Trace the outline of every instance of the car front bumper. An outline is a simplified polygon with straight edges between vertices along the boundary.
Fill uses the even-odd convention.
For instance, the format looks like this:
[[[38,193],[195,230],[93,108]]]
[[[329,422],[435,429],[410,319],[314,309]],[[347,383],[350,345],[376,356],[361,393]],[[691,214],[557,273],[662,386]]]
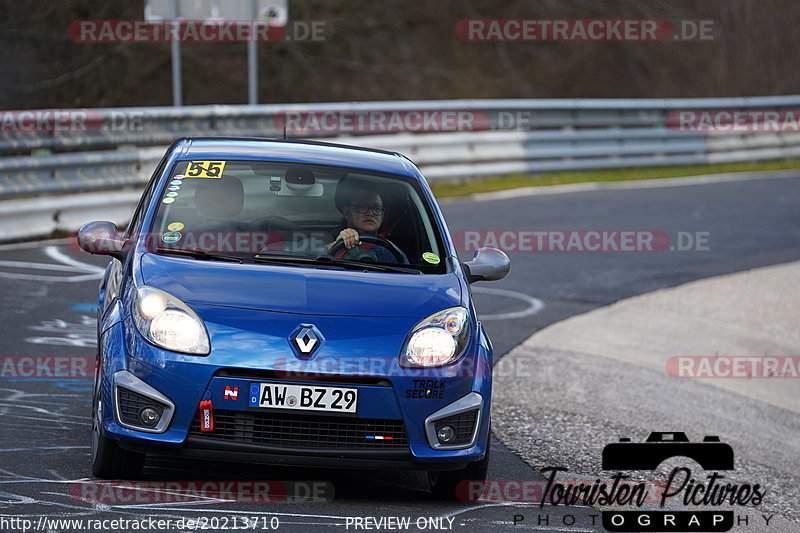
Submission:
[[[127,320],[108,329],[101,338],[102,382],[102,401],[115,407],[103,410],[103,435],[117,440],[122,447],[141,452],[223,460],[324,467],[424,469],[456,469],[484,457],[489,436],[489,400],[491,393],[491,354],[486,343],[476,342],[460,362],[440,371],[432,378],[429,371],[417,373],[411,369],[384,375],[299,374],[291,375],[266,369],[215,364],[213,356],[201,357],[178,354],[158,349],[142,339]],[[344,384],[358,388],[359,397],[358,412],[345,422],[352,433],[363,428],[364,443],[348,440],[340,445],[333,441],[317,446],[312,426],[297,434],[297,440],[253,438],[277,431],[274,419],[267,424],[256,420],[269,410],[249,407],[247,395],[252,383],[277,382],[335,386]],[[125,423],[120,417],[120,388],[149,396],[171,407],[162,414],[170,420],[156,431]],[[437,443],[434,423],[438,418],[464,412],[465,407],[475,413],[474,431],[468,444],[449,449]],[[210,401],[217,421],[226,416],[231,420],[222,439],[219,433],[199,431],[198,409],[202,400]],[[405,439],[401,445],[365,441],[377,434],[370,422],[381,428],[402,428]],[[316,428],[325,427],[324,415],[311,414]],[[240,391],[237,398],[226,397],[225,390]],[[247,430],[260,423],[262,432]],[[308,419],[291,423],[308,424]]]

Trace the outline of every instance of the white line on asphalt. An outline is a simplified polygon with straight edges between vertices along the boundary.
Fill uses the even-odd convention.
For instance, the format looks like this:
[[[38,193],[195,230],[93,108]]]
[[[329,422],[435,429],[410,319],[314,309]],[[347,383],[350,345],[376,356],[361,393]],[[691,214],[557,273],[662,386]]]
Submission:
[[[27,416],[21,415],[14,415],[5,413],[3,418],[15,418],[19,419],[40,421],[47,422],[51,422],[59,424],[69,424],[83,426],[89,426],[93,425],[89,422],[80,422],[65,420],[60,420]]]
[[[3,266],[13,268],[17,268],[45,270],[73,272],[85,272],[85,270],[72,268],[65,268],[66,265],[60,264],[40,263],[17,261],[0,261],[0,266]]]
[[[104,268],[81,262],[67,256],[54,246],[48,246],[43,250],[47,256],[59,263],[53,264],[17,261],[0,261],[0,267],[19,268],[24,269],[57,271],[75,273],[79,275],[67,276],[59,276],[41,275],[16,272],[0,272],[0,278],[36,281],[51,281],[72,283],[102,278]]]
[[[39,503],[39,501],[33,498],[26,496],[10,493],[4,492],[0,492],[0,496],[5,498],[10,497],[15,499],[8,499],[0,500],[0,504],[4,505],[15,504],[32,504]]]
[[[544,303],[540,300],[534,297],[518,292],[502,289],[483,287],[472,287],[473,293],[501,296],[520,300],[527,303],[528,307],[518,311],[503,313],[488,314],[479,316],[480,320],[502,320],[520,318],[533,315],[541,311],[544,307]]]
[[[81,481],[89,481],[89,478],[83,478],[76,480],[55,480],[38,478],[24,477],[12,479],[0,479],[0,484],[32,483],[41,483],[64,484],[73,483]],[[12,471],[8,473],[14,474]]]
[[[191,502],[181,501],[154,503],[147,504],[162,507],[167,507],[175,505],[197,505],[227,503],[235,503],[236,499],[230,499],[200,495],[195,494],[193,496],[201,499],[201,501],[193,501]],[[185,492],[179,492],[183,489],[174,489],[155,487],[149,487],[135,486],[127,482],[123,482],[119,485],[109,485],[114,488],[119,488],[132,489],[139,492],[162,494],[173,496],[184,496]],[[116,507],[125,508],[136,508],[140,505],[134,504],[127,504]]]
[[[481,504],[451,512],[450,513],[439,516],[443,518],[449,518],[468,512],[477,510],[488,507],[507,506],[540,506],[542,502],[495,502],[491,503],[487,503]],[[572,508],[584,508],[591,509],[591,506],[577,504],[569,505]],[[559,531],[593,531],[595,530],[581,529],[563,529],[559,528]]]
[[[10,279],[17,279],[35,281],[53,281],[74,283],[77,282],[91,280],[100,278],[100,275],[96,274],[86,274],[75,276],[53,276],[33,275],[17,273],[4,272],[0,272],[0,277]]]
[[[486,201],[510,199],[526,196],[530,196],[611,190],[643,189],[725,183],[763,179],[773,179],[796,178],[800,177],[800,171],[774,171],[770,172],[748,172],[715,174],[695,176],[612,182],[593,182],[546,186],[533,186],[482,193],[475,193],[465,198],[444,199],[444,203],[456,202],[465,200],[472,201]]]
[[[20,404],[4,403],[0,403],[0,407],[12,409],[27,409],[32,411],[37,414],[48,415],[54,415],[63,418],[67,417],[70,418],[74,418],[82,421],[88,418],[84,415],[75,415],[63,413],[53,413],[52,410],[34,406]]]
[[[5,452],[17,452],[21,451],[42,450],[55,450],[78,449],[90,449],[90,446],[50,446],[46,447],[40,447],[20,448],[16,448],[0,449],[0,453]]]
[[[66,398],[85,398],[85,395],[81,394],[69,394],[49,393],[45,394],[37,393],[31,393],[23,390],[6,388],[0,388],[0,392],[8,392],[11,394],[6,397],[0,397],[0,401],[14,401],[16,406],[27,405],[34,403],[44,403],[52,406],[52,399],[57,397]],[[30,398],[36,398],[38,397],[43,397],[47,400],[33,400]]]
[[[67,245],[70,239],[62,238],[56,239],[40,240],[16,243],[0,245],[0,252],[23,249],[40,248],[47,245]]]
[[[288,516],[308,517],[313,518],[343,519],[350,518],[347,516],[325,515],[316,514],[296,513],[265,511],[253,511],[226,509],[213,509],[203,508],[202,512],[212,512],[251,515],[265,515]],[[156,506],[160,504],[143,504],[141,505],[113,505],[109,507],[124,509],[129,508],[144,509],[162,509]],[[198,508],[170,508],[167,510],[176,511],[198,511]]]
[[[55,246],[47,246],[44,251],[49,257],[63,264],[72,266],[87,272],[93,272],[102,274],[106,269],[97,266],[79,261],[64,254]]]

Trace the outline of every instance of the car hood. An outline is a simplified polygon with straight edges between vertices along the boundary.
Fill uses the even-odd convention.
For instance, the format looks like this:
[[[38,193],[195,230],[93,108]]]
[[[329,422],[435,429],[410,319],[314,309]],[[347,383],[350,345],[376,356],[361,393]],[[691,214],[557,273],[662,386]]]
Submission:
[[[166,291],[189,304],[196,303],[200,304],[313,315],[392,317],[423,317],[448,307],[463,305],[459,280],[456,274],[423,275],[262,264],[242,264],[192,259],[146,253],[141,256],[140,271],[143,283]]]

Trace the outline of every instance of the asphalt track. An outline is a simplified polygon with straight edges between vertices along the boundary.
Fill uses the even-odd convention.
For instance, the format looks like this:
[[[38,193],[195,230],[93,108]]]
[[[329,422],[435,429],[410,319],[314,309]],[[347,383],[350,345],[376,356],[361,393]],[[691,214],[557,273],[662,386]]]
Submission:
[[[521,196],[476,202],[463,199],[442,204],[451,232],[474,230],[656,230],[668,233],[672,245],[678,244],[678,232],[707,235],[708,249],[667,250],[656,253],[624,252],[511,253],[513,271],[503,282],[474,285],[479,310],[499,357],[543,327],[621,299],[702,278],[800,259],[800,177],[763,177],[759,179],[695,185],[588,191],[566,194]],[[538,509],[537,504],[445,503],[431,499],[423,474],[413,472],[376,472],[262,468],[249,465],[183,463],[159,459],[149,462],[146,476],[151,480],[245,480],[328,481],[335,491],[335,499],[300,503],[253,504],[210,501],[192,505],[136,503],[87,504],[74,498],[76,487],[92,481],[89,469],[89,392],[92,384],[87,380],[63,381],[26,379],[2,379],[0,389],[0,519],[29,518],[36,525],[40,517],[57,518],[233,517],[277,517],[283,531],[346,529],[347,517],[411,517],[413,531],[417,518],[440,518],[442,527],[461,531],[514,530],[561,531],[596,531],[589,516],[599,514],[589,507]],[[80,254],[62,241],[0,249],[0,293],[4,305],[0,309],[0,353],[7,356],[73,356],[94,354],[94,313],[98,274],[106,259]],[[541,480],[542,476],[495,441],[489,477],[506,480]],[[551,446],[564,438],[544,428],[538,438]],[[536,524],[536,514],[547,515],[549,523]],[[526,521],[513,526],[514,515],[525,515]],[[79,530],[50,524],[53,531]],[[574,516],[574,525],[565,526],[565,515]],[[7,522],[0,530],[19,531]],[[605,415],[624,417],[625,412]],[[513,428],[513,420],[502,425]]]

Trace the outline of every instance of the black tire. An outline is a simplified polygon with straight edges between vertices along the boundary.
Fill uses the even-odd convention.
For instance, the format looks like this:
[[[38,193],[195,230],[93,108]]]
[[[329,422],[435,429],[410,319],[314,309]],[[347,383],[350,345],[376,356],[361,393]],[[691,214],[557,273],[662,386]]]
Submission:
[[[104,479],[138,479],[141,475],[146,455],[122,449],[115,440],[105,437],[102,433],[101,426],[100,389],[100,378],[98,370],[93,398],[92,417],[92,442],[91,451],[92,465],[91,469],[94,476]]]
[[[439,499],[448,500],[458,499],[457,490],[460,483],[468,480],[485,481],[487,477],[490,457],[491,441],[491,432],[488,439],[485,456],[482,460],[469,463],[467,467],[458,470],[444,471],[429,471],[428,474],[432,494]]]

